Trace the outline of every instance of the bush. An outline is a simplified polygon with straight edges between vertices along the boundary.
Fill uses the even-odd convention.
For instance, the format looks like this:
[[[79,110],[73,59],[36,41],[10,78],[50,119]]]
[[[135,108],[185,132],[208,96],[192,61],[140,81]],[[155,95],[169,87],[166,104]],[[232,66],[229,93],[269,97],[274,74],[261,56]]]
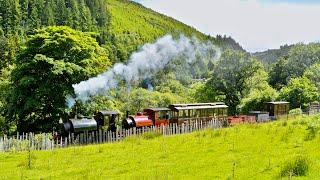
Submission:
[[[280,173],[280,177],[293,176],[303,176],[307,175],[309,168],[309,161],[306,157],[302,156],[298,155],[300,156],[296,156],[294,159],[287,162],[284,165],[281,169]]]
[[[311,121],[313,122],[309,123],[307,130],[308,130],[308,133],[305,139],[306,140],[311,140],[315,138],[320,129],[320,122],[318,121]]]
[[[294,109],[293,109],[289,111],[289,114],[292,115],[301,115],[302,113],[302,109],[298,108]]]

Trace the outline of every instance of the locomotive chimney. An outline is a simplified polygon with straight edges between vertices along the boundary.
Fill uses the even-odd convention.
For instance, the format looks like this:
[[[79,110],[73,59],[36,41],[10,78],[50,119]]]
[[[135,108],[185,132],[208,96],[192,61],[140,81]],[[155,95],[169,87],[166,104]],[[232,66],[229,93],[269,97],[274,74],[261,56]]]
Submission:
[[[130,117],[129,116],[129,111],[127,109],[126,114],[126,118]]]

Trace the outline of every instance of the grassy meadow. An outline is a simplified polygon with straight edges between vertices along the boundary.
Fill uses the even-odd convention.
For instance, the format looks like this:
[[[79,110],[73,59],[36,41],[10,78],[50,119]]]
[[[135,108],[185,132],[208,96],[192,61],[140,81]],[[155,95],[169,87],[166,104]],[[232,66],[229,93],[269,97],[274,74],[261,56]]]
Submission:
[[[151,178],[164,178],[177,179],[187,178],[224,179],[278,179],[282,177],[285,179],[296,174],[302,174],[293,179],[320,179],[320,139],[318,132],[320,125],[320,115],[310,116],[299,116],[294,118],[269,123],[241,125],[223,129],[210,129],[189,134],[163,137],[157,134],[147,134],[142,136],[129,138],[124,141],[112,144],[95,145],[57,149],[50,151],[43,151],[0,153],[0,179],[75,179],[136,178],[140,179]]]

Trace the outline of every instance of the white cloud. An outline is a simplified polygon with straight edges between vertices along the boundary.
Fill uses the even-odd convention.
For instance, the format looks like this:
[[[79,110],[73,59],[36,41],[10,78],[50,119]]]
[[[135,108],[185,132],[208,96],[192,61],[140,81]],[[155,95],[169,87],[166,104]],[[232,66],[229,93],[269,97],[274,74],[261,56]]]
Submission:
[[[281,45],[302,42],[312,42],[320,40],[320,24],[318,20],[320,16],[320,4],[300,4],[278,3],[263,3],[257,0],[169,0],[139,0],[140,3],[157,11],[177,19],[196,28],[204,33],[213,35],[220,34],[224,34],[229,35],[236,39],[245,49],[252,52],[272,48],[277,48]]]

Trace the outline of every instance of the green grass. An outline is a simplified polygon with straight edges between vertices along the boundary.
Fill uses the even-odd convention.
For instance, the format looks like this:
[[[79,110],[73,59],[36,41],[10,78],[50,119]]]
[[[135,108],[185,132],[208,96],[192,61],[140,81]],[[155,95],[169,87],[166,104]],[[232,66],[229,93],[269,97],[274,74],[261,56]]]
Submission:
[[[320,179],[320,157],[320,138],[316,126],[320,124],[320,115],[308,117],[297,117],[293,119],[261,124],[241,125],[225,129],[201,131],[189,134],[163,137],[156,134],[150,134],[138,137],[132,137],[118,143],[77,147],[47,151],[31,151],[31,168],[28,167],[29,152],[17,153],[0,153],[0,179],[18,179],[22,178],[31,179],[87,179],[122,178],[172,178],[176,179],[189,178],[224,179],[261,179],[278,179],[280,175],[289,176],[291,172],[302,172],[300,176],[294,179]]]

